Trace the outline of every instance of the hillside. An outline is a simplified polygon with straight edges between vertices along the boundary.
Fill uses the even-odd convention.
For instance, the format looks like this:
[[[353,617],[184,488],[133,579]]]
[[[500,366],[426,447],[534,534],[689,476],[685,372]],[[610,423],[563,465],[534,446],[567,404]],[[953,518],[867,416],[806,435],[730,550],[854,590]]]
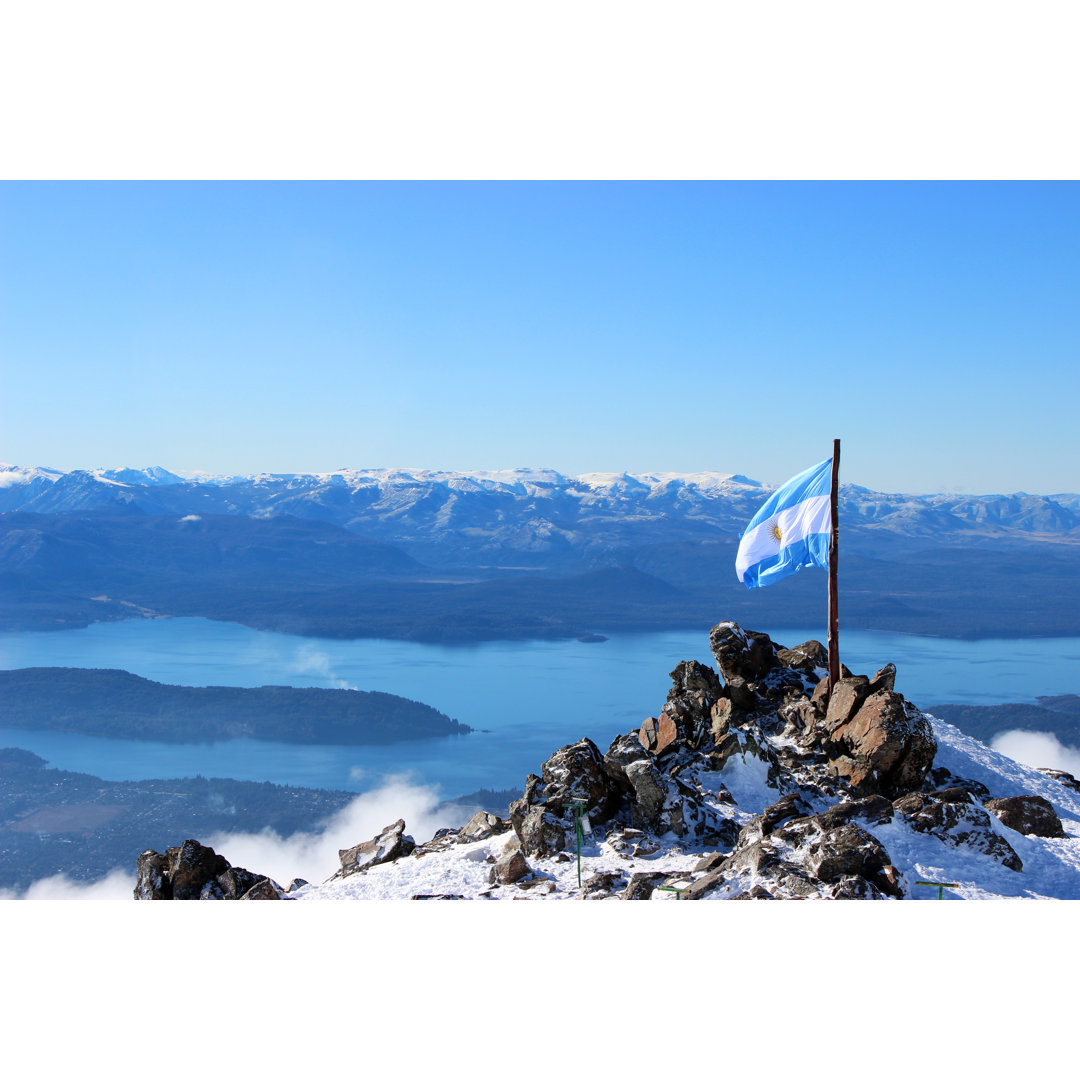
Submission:
[[[817,641],[787,649],[730,621],[714,626],[710,639],[716,670],[689,660],[676,666],[666,703],[637,730],[616,736],[605,753],[587,738],[558,750],[525,782],[523,795],[501,816],[478,812],[462,829],[442,829],[420,844],[400,819],[374,837],[343,838],[338,867],[322,884],[299,884],[287,892],[263,874],[229,866],[227,855],[188,839],[163,852],[148,849],[138,860],[137,899],[784,899],[978,899],[998,897],[1080,899],[1080,784],[1068,774],[1041,772],[1018,764],[914,706],[895,690],[897,673],[890,663],[871,676],[845,674],[830,695],[824,676],[827,657]]]

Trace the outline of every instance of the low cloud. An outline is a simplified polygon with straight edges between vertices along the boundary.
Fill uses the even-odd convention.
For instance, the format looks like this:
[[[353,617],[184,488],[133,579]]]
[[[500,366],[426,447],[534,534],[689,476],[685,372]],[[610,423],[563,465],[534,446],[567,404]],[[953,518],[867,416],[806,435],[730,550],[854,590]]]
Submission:
[[[357,689],[354,685],[336,675],[332,666],[330,656],[324,651],[311,644],[304,644],[297,649],[293,665],[294,672],[301,674],[318,676],[331,684],[334,688]]]
[[[1080,749],[1063,744],[1051,733],[1014,730],[999,734],[992,742],[992,748],[1023,764],[1036,768],[1052,768],[1080,776]]]
[[[285,839],[269,828],[257,833],[218,833],[198,839],[226,858],[230,863],[270,877],[285,887],[296,876],[317,884],[326,881],[340,866],[338,851],[370,839],[401,817],[405,820],[407,833],[419,844],[429,840],[439,827],[461,827],[470,812],[457,807],[439,808],[440,796],[436,788],[415,784],[408,775],[388,776],[380,788],[360,795],[312,832],[293,834]],[[0,889],[0,900],[132,900],[137,878],[132,871],[116,868],[104,878],[92,883],[73,882],[62,874],[39,880],[23,891]]]
[[[435,788],[415,785],[405,776],[391,776],[377,789],[360,795],[314,832],[297,834],[284,838],[269,829],[256,833],[218,833],[202,841],[212,847],[232,864],[272,878],[284,887],[296,876],[317,884],[323,882],[341,867],[338,852],[374,837],[386,826],[401,818],[405,821],[407,833],[418,843],[426,842],[439,827],[457,827],[465,823],[468,812],[456,808],[436,810],[441,799]]]
[[[13,890],[0,890],[0,900],[24,899],[29,900],[59,900],[132,901],[136,880],[135,873],[116,867],[105,878],[89,883],[72,881],[61,873],[35,882],[22,893]]]
[[[196,522],[202,520],[201,515],[195,514],[190,514],[179,518],[180,522]]]

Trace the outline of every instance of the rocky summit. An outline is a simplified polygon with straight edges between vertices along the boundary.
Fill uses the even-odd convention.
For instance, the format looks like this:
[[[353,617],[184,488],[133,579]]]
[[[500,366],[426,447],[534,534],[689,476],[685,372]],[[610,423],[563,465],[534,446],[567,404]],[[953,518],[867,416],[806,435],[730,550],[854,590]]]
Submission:
[[[416,844],[402,819],[340,852],[341,867],[321,886],[295,881],[287,891],[261,875],[230,867],[225,858],[191,840],[163,855],[148,850],[139,858],[138,899],[817,899],[1080,898],[1080,788],[1069,773],[1023,767],[918,708],[896,690],[898,673],[891,663],[869,676],[847,671],[829,693],[826,649],[816,640],[786,648],[733,622],[720,622],[709,634],[715,669],[690,660],[676,665],[665,704],[638,729],[616,736],[605,751],[586,738],[558,750],[531,775],[504,818],[481,811],[460,829],[442,828],[426,843]]]

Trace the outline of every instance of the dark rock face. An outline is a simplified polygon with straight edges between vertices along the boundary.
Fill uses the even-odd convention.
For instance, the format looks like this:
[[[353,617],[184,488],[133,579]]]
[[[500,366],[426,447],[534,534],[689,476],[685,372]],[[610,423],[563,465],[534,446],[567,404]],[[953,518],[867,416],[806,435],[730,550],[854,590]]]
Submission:
[[[383,829],[379,835],[372,839],[338,852],[342,868],[334,875],[333,879],[343,878],[368,869],[373,866],[392,861],[412,853],[416,846],[413,838],[404,833],[405,825],[403,818]]]
[[[893,798],[920,788],[932,764],[937,747],[928,722],[917,709],[893,691],[881,690],[869,695],[848,714],[848,709],[858,698],[859,691],[854,687],[853,680],[842,680],[834,693],[834,699],[841,695],[841,685],[849,684],[836,708],[831,700],[823,725],[825,750],[830,754],[835,772],[846,779],[853,794],[860,795],[880,794]]]
[[[137,862],[137,881],[134,893],[135,900],[181,900],[283,898],[284,890],[270,879],[231,864],[211,848],[189,839],[179,846],[170,848],[162,855],[149,849],[140,855]],[[264,895],[271,891],[274,896]]]
[[[1059,817],[1047,799],[1036,795],[1024,795],[1002,798],[984,799],[983,806],[995,814],[1001,822],[1009,828],[1026,835],[1062,838],[1067,835],[1064,830]]]

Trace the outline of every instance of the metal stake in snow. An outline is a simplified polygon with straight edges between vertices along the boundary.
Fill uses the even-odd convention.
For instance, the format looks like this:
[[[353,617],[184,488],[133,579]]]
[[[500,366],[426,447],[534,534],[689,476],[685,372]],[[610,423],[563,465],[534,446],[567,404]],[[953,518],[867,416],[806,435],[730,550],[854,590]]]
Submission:
[[[586,800],[567,800],[574,814],[576,838],[577,864],[578,886],[581,887],[581,853],[584,837],[583,817],[587,804]]]
[[[915,885],[937,887],[939,888],[939,900],[943,899],[943,892],[944,888],[955,888],[960,886],[956,883],[945,883],[922,881],[916,881]]]
[[[685,886],[681,888],[674,886],[658,886],[659,891],[670,891],[676,894],[675,897],[678,900],[686,899],[683,894],[690,886]]]

